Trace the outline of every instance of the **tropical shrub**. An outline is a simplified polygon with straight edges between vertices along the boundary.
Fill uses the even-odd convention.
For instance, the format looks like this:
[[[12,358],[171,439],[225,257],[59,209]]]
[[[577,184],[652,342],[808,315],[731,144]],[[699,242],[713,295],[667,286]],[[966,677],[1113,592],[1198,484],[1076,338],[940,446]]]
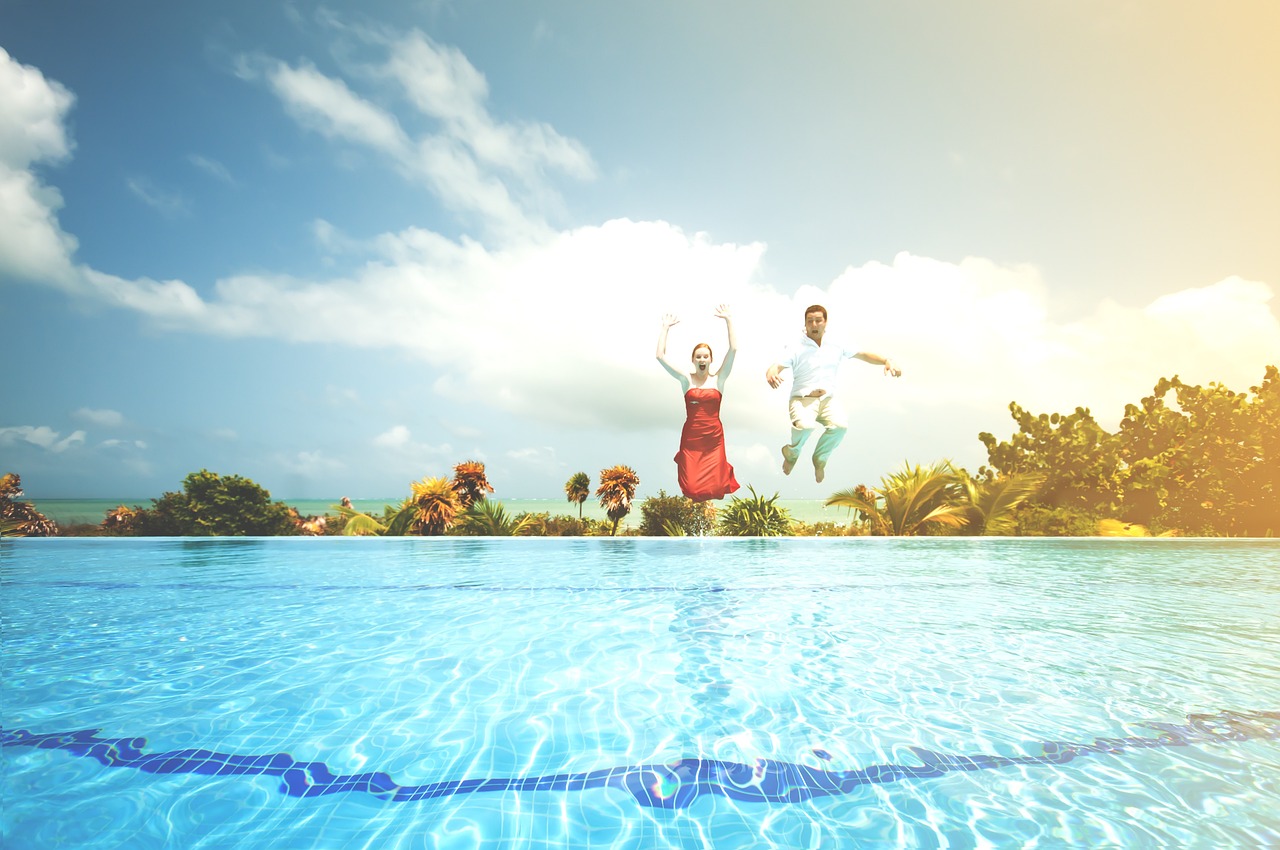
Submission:
[[[414,535],[441,535],[452,527],[462,509],[460,497],[450,481],[442,477],[426,477],[411,484],[412,493],[402,504],[400,509],[386,524],[386,534],[393,536]]]
[[[1043,478],[1039,473],[1018,473],[1010,475],[990,477],[985,480],[975,480],[962,470],[957,470],[957,482],[963,490],[965,523],[960,532],[966,534],[992,536],[997,535],[1011,536],[1018,534],[1017,508],[1037,493]]]
[[[1030,415],[1015,403],[1009,405],[1020,431],[1003,443],[986,433],[979,435],[988,451],[988,465],[979,470],[981,477],[1027,473],[1042,475],[1042,485],[1028,505],[1070,511],[1058,520],[1048,520],[1035,511],[1018,510],[1021,533],[1050,533],[1087,524],[1092,535],[1100,518],[1112,518],[1149,527],[1155,533],[1174,530],[1193,535],[1269,536],[1280,534],[1280,370],[1269,364],[1261,383],[1239,394],[1216,382],[1204,387],[1184,383],[1176,376],[1156,382],[1152,395],[1125,407],[1125,415],[1115,435],[1102,430],[1083,407],[1070,415]]]
[[[501,503],[480,498],[460,514],[453,528],[453,533],[465,536],[514,536],[528,533],[536,528],[536,521],[526,513],[516,517],[509,517]]]
[[[638,533],[647,536],[704,536],[714,532],[716,520],[716,508],[709,502],[695,502],[683,496],[669,496],[661,489],[658,494],[645,499],[640,506],[642,518]]]
[[[959,482],[961,473],[948,461],[941,461],[929,466],[904,464],[901,470],[884,477],[879,488],[858,487],[837,492],[826,500],[826,506],[852,508],[867,526],[870,534],[878,536],[916,536],[965,526],[968,522],[963,490]]]
[[[57,523],[47,518],[27,502],[17,501],[24,493],[21,486],[20,476],[15,473],[5,473],[0,479],[0,536],[16,537],[20,536],[41,537],[58,535]]]
[[[1073,508],[1055,508],[1030,502],[1020,505],[1014,512],[1015,535],[1020,536],[1043,537],[1078,537],[1093,536],[1097,534],[1101,517],[1094,512]]]
[[[99,527],[106,534],[112,536],[136,536],[139,519],[140,508],[126,506],[122,504],[107,511]]]
[[[978,437],[987,449],[989,467],[980,467],[979,476],[988,479],[1019,474],[1040,476],[1041,481],[1035,502],[1050,506],[1117,513],[1122,497],[1120,443],[1117,438],[1100,427],[1087,408],[1077,407],[1073,413],[1064,415],[1058,413],[1033,415],[1014,402],[1008,406],[1019,430],[1007,441],[998,443],[990,433],[983,432]]]
[[[720,534],[728,536],[787,536],[792,534],[792,522],[789,511],[776,505],[779,494],[766,498],[756,493],[749,485],[750,497],[733,497],[719,512],[717,528]]]
[[[148,536],[291,536],[299,533],[294,517],[296,512],[283,502],[271,500],[270,493],[252,480],[236,475],[225,476],[203,469],[185,476],[182,492],[166,492],[147,509],[136,508],[132,524],[133,533]]]
[[[612,524],[606,521],[575,517],[570,515],[552,515],[547,512],[539,513],[521,513],[517,518],[530,517],[532,521],[526,533],[531,536],[608,536],[612,529]]]

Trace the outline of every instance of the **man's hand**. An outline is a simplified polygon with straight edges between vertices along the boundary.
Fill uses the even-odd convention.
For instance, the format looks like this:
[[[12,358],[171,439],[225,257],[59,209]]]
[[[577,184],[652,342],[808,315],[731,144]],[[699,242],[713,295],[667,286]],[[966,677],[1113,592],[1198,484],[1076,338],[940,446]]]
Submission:
[[[782,385],[784,381],[781,375],[781,368],[776,365],[770,367],[766,372],[766,380],[771,388],[776,389]]]
[[[884,375],[896,378],[902,376],[902,371],[893,364],[890,360],[886,359],[884,365]]]

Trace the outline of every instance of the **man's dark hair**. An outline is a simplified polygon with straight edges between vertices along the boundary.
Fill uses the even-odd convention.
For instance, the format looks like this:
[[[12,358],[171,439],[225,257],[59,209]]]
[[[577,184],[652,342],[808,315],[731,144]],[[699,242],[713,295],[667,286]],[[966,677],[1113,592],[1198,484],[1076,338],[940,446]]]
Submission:
[[[824,321],[828,319],[827,311],[825,307],[816,304],[808,307],[805,311],[805,316],[814,312],[819,312],[822,314]]]

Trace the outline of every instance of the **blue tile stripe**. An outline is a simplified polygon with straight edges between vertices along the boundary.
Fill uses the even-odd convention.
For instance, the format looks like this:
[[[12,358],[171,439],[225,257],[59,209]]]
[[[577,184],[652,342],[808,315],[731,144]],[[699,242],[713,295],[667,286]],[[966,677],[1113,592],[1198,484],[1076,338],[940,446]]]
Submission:
[[[1041,756],[951,755],[917,747],[908,748],[921,764],[881,764],[853,770],[833,771],[765,758],[749,764],[691,757],[667,764],[652,764],[532,777],[501,777],[444,781],[414,786],[400,786],[385,771],[336,776],[323,761],[299,762],[286,753],[239,755],[193,749],[147,754],[145,738],[99,738],[97,729],[45,734],[0,729],[0,746],[51,749],[94,759],[107,767],[127,767],[154,774],[192,774],[212,776],[279,776],[281,792],[294,797],[315,797],[337,793],[359,792],[392,802],[410,802],[465,794],[504,791],[577,791],[609,787],[626,792],[642,807],[683,810],[703,795],[718,795],[742,802],[791,803],[851,793],[860,786],[943,776],[948,773],[988,770],[1017,765],[1061,765],[1085,755],[1116,755],[1130,750],[1177,747],[1195,744],[1280,739],[1280,711],[1222,711],[1215,714],[1189,714],[1186,724],[1147,723],[1160,733],[1154,737],[1098,738],[1089,743],[1043,741],[1029,749],[1042,751]],[[815,755],[830,760],[828,753],[815,749]]]

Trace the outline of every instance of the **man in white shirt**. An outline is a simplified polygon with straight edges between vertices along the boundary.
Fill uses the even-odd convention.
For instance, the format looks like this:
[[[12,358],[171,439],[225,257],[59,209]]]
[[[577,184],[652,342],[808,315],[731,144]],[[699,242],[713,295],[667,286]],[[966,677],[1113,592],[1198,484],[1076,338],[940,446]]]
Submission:
[[[846,434],[847,420],[834,401],[839,365],[846,359],[858,359],[874,365],[882,365],[887,376],[900,377],[901,371],[882,355],[848,349],[833,341],[824,341],[828,313],[822,305],[813,305],[805,310],[805,335],[796,345],[789,347],[783,357],[766,371],[766,381],[775,389],[783,385],[782,370],[791,368],[793,377],[789,406],[792,430],[790,443],[782,447],[784,474],[790,474],[810,433],[820,425],[825,428],[813,452],[815,481],[823,482],[827,460]]]

